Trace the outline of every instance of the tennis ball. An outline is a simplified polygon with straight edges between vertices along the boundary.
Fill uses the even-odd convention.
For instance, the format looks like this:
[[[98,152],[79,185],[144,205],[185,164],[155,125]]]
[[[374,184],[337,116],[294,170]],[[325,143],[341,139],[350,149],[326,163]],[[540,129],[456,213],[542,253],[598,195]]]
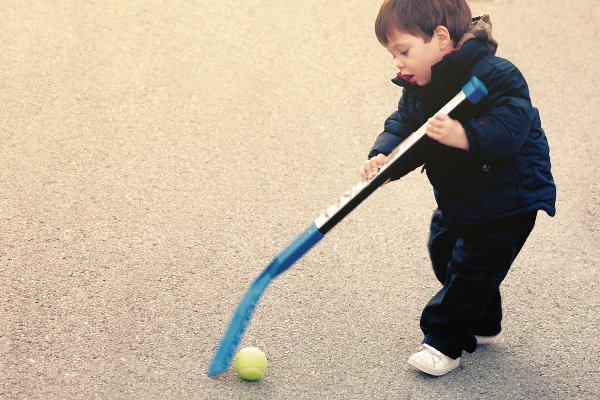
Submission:
[[[242,379],[253,381],[261,378],[262,377],[267,366],[267,359],[264,353],[256,347],[245,347],[237,353],[234,359],[234,369]]]

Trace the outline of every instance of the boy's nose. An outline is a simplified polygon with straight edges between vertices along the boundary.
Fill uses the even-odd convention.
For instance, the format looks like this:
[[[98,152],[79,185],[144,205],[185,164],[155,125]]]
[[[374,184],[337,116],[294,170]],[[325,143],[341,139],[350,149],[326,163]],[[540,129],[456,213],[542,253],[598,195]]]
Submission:
[[[397,69],[401,70],[405,67],[404,63],[402,63],[399,59],[395,59],[394,61],[394,65],[395,65]]]

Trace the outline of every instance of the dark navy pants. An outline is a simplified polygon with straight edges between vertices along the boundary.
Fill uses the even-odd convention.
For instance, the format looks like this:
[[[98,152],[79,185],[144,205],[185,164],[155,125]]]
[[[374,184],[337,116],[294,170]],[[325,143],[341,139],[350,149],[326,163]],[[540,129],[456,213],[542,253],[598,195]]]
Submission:
[[[424,342],[453,358],[459,358],[462,351],[473,352],[476,347],[475,335],[491,336],[500,333],[502,316],[501,297],[499,287],[534,226],[537,212],[533,212],[510,218],[462,228],[452,228],[445,225],[440,211],[436,210],[433,215],[428,246],[436,278],[443,284],[443,288],[432,298],[423,310],[420,324],[425,336]]]

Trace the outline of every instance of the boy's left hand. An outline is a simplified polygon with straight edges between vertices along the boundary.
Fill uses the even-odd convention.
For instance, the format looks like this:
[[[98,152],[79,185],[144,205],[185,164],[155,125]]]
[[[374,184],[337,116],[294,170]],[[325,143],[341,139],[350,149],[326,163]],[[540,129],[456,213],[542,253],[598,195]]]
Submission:
[[[437,114],[429,119],[426,125],[426,135],[435,140],[445,145],[462,149],[466,151],[469,149],[469,145],[465,130],[460,122],[451,118],[446,114]]]

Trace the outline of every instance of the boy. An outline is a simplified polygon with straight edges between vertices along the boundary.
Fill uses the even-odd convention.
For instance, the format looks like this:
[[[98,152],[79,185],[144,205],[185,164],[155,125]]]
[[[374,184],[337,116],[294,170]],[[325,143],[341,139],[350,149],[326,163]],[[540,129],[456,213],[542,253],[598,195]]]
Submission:
[[[435,275],[444,287],[424,307],[420,323],[424,336],[422,347],[408,359],[409,364],[430,375],[441,376],[458,366],[463,351],[473,352],[477,345],[492,342],[501,331],[502,308],[499,287],[534,226],[538,209],[554,216],[556,190],[550,170],[549,149],[537,110],[532,106],[526,82],[517,68],[508,61],[494,56],[497,44],[491,35],[491,24],[488,16],[471,19],[471,12],[465,0],[385,0],[376,19],[375,30],[379,41],[393,55],[399,75],[391,81],[404,88],[397,109],[385,122],[384,130],[378,137],[361,172],[363,178],[372,179],[393,148],[426,121],[427,136],[419,146],[417,156],[394,171],[391,179],[396,180],[422,165],[433,187],[438,207],[432,217],[428,247]],[[435,113],[460,90],[463,84],[474,74],[488,87],[489,94],[477,105],[463,104],[449,116]]]

